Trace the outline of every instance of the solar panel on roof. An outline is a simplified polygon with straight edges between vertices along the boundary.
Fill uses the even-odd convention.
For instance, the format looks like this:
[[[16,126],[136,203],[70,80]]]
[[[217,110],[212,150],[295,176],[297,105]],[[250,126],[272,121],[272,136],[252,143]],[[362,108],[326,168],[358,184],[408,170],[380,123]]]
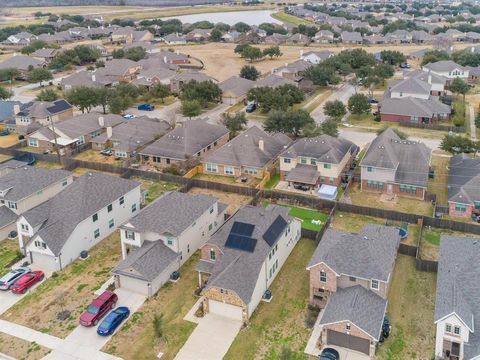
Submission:
[[[71,106],[69,103],[64,100],[57,100],[59,101],[55,101],[53,106],[48,107],[47,110],[51,113],[55,113],[69,109]]]
[[[257,240],[246,236],[242,236],[237,234],[230,233],[225,244],[226,247],[245,251],[250,252],[254,252],[255,246],[256,246]]]
[[[273,222],[267,230],[263,235],[263,239],[271,246],[275,243],[280,234],[283,232],[287,225],[287,223],[283,218],[282,216],[278,215],[274,222]]]
[[[238,234],[244,236],[250,237],[253,233],[254,227],[254,225],[246,223],[235,221],[231,229],[231,233]]]

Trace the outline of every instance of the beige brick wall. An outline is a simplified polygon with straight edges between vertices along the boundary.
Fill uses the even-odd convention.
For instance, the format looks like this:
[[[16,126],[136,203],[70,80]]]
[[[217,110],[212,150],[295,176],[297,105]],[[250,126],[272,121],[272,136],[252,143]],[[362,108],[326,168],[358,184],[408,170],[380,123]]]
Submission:
[[[209,312],[208,305],[208,301],[209,299],[225,303],[242,307],[243,311],[243,321],[248,323],[248,309],[246,305],[240,297],[233,291],[226,289],[222,290],[218,288],[210,288],[204,293],[205,299],[203,302],[203,308],[205,313]]]
[[[310,269],[310,301],[313,302],[313,295],[316,289],[320,289],[321,288],[328,291],[336,292],[337,288],[337,278],[335,273],[329,268],[324,264],[322,263],[315,266],[314,268]],[[324,270],[327,274],[327,282],[320,282],[320,272]]]
[[[360,285],[368,290],[372,291],[383,298],[386,299],[388,295],[388,287],[385,282],[379,281],[379,290],[371,290],[371,284],[370,280],[356,278],[356,281],[351,281],[349,276],[342,275],[337,278],[337,286],[340,288],[345,288],[357,285]]]
[[[210,260],[210,252],[212,248],[215,252],[217,261],[219,258],[220,260],[221,252],[217,245],[210,244],[206,243],[201,249],[201,259],[206,260]]]

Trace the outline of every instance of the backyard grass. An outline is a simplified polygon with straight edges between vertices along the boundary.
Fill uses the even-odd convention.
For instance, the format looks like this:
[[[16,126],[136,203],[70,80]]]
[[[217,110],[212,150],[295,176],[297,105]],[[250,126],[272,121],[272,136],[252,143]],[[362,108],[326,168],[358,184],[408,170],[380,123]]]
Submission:
[[[11,270],[8,266],[19,254],[19,245],[17,240],[2,240],[0,243],[0,277],[6,273]]]
[[[252,201],[252,197],[238,194],[219,191],[217,190],[194,187],[189,190],[189,193],[196,194],[203,194],[212,196],[217,198],[220,202],[228,205],[226,212],[227,214],[231,215],[237,211],[241,207],[248,204]]]
[[[105,164],[112,164],[114,165],[121,166],[124,160],[120,159],[116,161],[115,156],[105,156],[101,154],[100,155],[100,151],[92,149],[91,149],[84,151],[75,156],[75,159],[86,161],[97,162]]]
[[[251,317],[249,326],[240,331],[224,358],[225,360],[244,359],[258,359],[273,360],[280,359],[279,355],[285,345],[293,352],[289,359],[304,359],[308,358],[303,352],[312,330],[306,327],[304,323],[309,293],[309,274],[305,269],[316,247],[316,242],[302,238],[297,244],[288,258],[271,287],[273,297],[270,303],[261,302]]]
[[[271,16],[276,19],[285,23],[287,23],[298,26],[299,25],[310,25],[308,26],[314,25],[314,23],[310,21],[303,19],[299,17],[288,14],[283,11],[278,12],[274,13]]]
[[[264,188],[266,189],[270,189],[275,188],[278,183],[280,180],[280,175],[278,174],[274,174],[276,175],[272,175],[269,180],[265,185]]]
[[[18,135],[14,133],[11,133],[5,136],[0,136],[0,147],[3,148],[7,148],[12,146],[18,143],[19,142],[18,137]]]
[[[178,282],[174,284],[169,282],[161,288],[159,292],[152,298],[147,300],[142,306],[111,339],[102,351],[127,359],[156,359],[159,352],[163,352],[162,360],[173,359],[190,335],[196,325],[191,322],[182,319],[197,301],[194,292],[198,285],[198,275],[194,270],[199,258],[198,251],[180,269],[181,276]],[[156,314],[163,314],[163,328],[164,338],[160,339],[155,336],[153,325],[153,319]]]
[[[450,157],[437,155],[432,155],[431,165],[435,172],[434,179],[429,179],[427,186],[427,191],[431,193],[435,193],[437,197],[437,204],[447,205],[448,201],[448,168]]]
[[[462,101],[464,100],[457,100],[453,102],[452,106],[452,110],[453,114],[449,120],[449,123],[454,126],[465,126],[465,122],[466,118],[465,114],[466,104]],[[466,127],[468,128],[467,131],[470,127]]]
[[[0,332],[0,346],[1,352],[7,355],[16,359],[29,360],[37,360],[41,359],[50,353],[50,349],[43,347],[35,342],[31,342],[9,335]]]
[[[431,203],[427,201],[407,198],[397,195],[391,200],[390,196],[385,194],[381,194],[360,190],[360,184],[354,184],[349,187],[347,194],[352,201],[352,204],[356,205],[367,206],[384,209],[395,210],[400,212],[431,216],[433,211],[433,207]]]
[[[179,188],[179,184],[162,181],[151,180],[138,177],[133,177],[129,180],[140,182],[142,191],[144,191],[146,204],[148,204],[152,202],[159,197],[164,193],[169,191],[173,191]]]
[[[199,173],[192,177],[195,179],[203,180],[232,185],[243,186],[255,187],[259,184],[261,180],[256,178],[251,177],[247,177],[247,182],[241,182],[239,178],[231,176],[215,175],[211,174]]]
[[[431,272],[424,272],[415,270],[415,258],[398,254],[389,293],[387,313],[392,325],[392,331],[390,336],[384,343],[379,346],[376,358],[384,360],[429,359],[433,358],[435,340],[434,309],[436,286],[436,274]]]
[[[28,294],[1,316],[2,319],[20,324],[64,339],[78,324],[78,318],[85,308],[95,297],[94,292],[102,286],[111,276],[110,271],[121,259],[120,239],[119,232],[116,231],[91,249],[89,258],[85,260],[77,260],[63,270],[57,272],[37,287],[34,292]],[[70,311],[70,316],[65,320],[60,320],[56,317],[62,311]]]
[[[296,207],[288,206],[290,208],[289,215],[298,218],[302,220],[302,228],[315,231],[320,231],[324,225],[328,218],[328,215],[317,211],[305,208]],[[312,223],[312,220],[320,220],[321,222],[319,225]]]
[[[385,220],[383,219],[367,216],[348,213],[337,211],[335,214],[331,223],[331,227],[336,230],[340,231],[349,232],[360,232],[365,224],[378,224],[385,225]]]
[[[46,169],[62,169],[63,167],[63,165],[59,163],[44,161],[39,161],[37,160],[34,165],[36,167],[38,167]]]
[[[111,176],[115,176],[119,177],[121,175],[119,174],[109,172],[105,172],[89,169],[88,168],[76,167],[72,172],[74,176],[79,177],[87,173],[90,173],[95,172],[100,173]]]
[[[381,128],[382,126],[380,122],[375,122],[373,119],[373,115],[370,113],[366,113],[368,114],[363,114],[359,115],[355,114],[350,114],[348,117],[348,122],[353,125],[360,126],[366,126],[378,128]]]

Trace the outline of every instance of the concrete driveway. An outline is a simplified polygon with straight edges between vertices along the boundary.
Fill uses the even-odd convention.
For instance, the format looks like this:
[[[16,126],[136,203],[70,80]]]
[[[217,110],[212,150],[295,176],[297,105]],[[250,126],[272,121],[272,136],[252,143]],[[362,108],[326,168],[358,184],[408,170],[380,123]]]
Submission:
[[[228,318],[209,313],[203,317],[187,341],[177,354],[174,360],[221,360],[229,348],[239,331],[242,325],[241,321]]]
[[[336,346],[329,345],[325,347],[332,348],[338,351],[340,356],[340,359],[345,360],[369,360],[370,358],[368,355],[355,351],[340,347]]]
[[[15,294],[10,291],[6,291],[0,290],[0,315],[4,313],[11,307],[31,292],[48,278],[51,274],[45,273],[45,279],[41,282],[37,283],[32,287],[24,294]],[[34,268],[31,270],[38,270],[38,268]]]

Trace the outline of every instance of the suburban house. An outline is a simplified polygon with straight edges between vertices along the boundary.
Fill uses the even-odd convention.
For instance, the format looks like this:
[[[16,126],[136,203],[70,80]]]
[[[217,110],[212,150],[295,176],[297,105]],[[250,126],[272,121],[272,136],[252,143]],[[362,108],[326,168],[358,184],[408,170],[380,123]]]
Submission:
[[[0,177],[5,175],[17,169],[22,168],[28,166],[26,162],[13,159],[11,159],[0,163]]]
[[[247,205],[240,209],[232,216],[224,224],[207,242],[201,249],[201,259],[196,267],[199,274],[199,285],[203,290],[203,306],[205,313],[211,313],[242,321],[246,323],[255,310],[301,236],[301,221],[288,215],[289,209],[276,205],[270,205],[266,208]]]
[[[258,80],[257,80],[255,84],[255,87],[269,87],[274,88],[279,87],[285,85],[298,85],[295,81],[288,78],[282,77],[276,74],[270,74]]]
[[[129,82],[135,79],[137,74],[142,68],[140,64],[131,60],[127,59],[114,59],[107,62],[106,63],[104,68],[100,68],[94,71],[92,75],[99,76],[103,76],[110,77],[114,79],[119,82]]]
[[[310,303],[321,308],[319,316],[320,337],[319,338],[320,348],[333,345],[360,352],[372,357],[375,353],[375,347],[379,341],[387,306],[387,297],[400,239],[398,229],[390,226],[366,224],[360,233],[354,233],[342,232],[330,229],[326,230],[307,267],[310,275]]]
[[[218,84],[222,92],[222,102],[230,105],[234,105],[246,99],[247,94],[250,89],[254,87],[255,82],[251,80],[236,76],[232,76]]]
[[[91,139],[93,149],[97,150],[101,150],[105,148],[113,148],[116,157],[127,158],[134,155],[145,146],[152,142],[166,133],[170,128],[170,124],[165,121],[161,121],[143,116],[122,123],[114,127],[107,127],[105,132]]]
[[[203,119],[185,121],[181,126],[178,126],[153,143],[149,145],[139,152],[141,157],[141,163],[152,167],[156,169],[160,169],[171,166],[177,166],[182,167],[190,160],[198,159],[201,157],[214,151],[228,142],[229,138],[229,130],[225,127],[221,125],[213,125],[208,123]]]
[[[192,194],[177,192],[168,192],[143,209],[136,215],[120,227],[122,255],[122,260],[112,271],[115,276],[117,286],[151,297],[169,280],[172,273],[177,270],[200,248],[205,244],[213,233],[224,223],[226,205],[219,203],[217,198],[202,194]]]
[[[224,34],[223,34],[221,38],[223,41],[233,43],[238,41],[240,37],[241,33],[237,31],[230,31]]]
[[[328,50],[314,51],[303,52],[301,49],[300,54],[300,59],[308,62],[312,64],[318,64],[327,59],[335,55],[336,54]]]
[[[55,271],[62,269],[77,259],[82,251],[87,251],[106,237],[116,230],[117,226],[125,222],[133,216],[140,210],[141,196],[140,184],[136,182],[117,177],[91,171],[78,178],[64,190],[42,204],[22,214],[17,222],[18,235],[20,248],[33,264]]]
[[[446,78],[449,83],[455,78],[459,78],[465,81],[469,78],[469,73],[468,69],[450,60],[444,60],[433,63],[429,63],[423,66],[423,70],[427,72],[431,72],[438,75],[442,76]]]
[[[433,36],[425,31],[423,30],[415,30],[411,32],[411,34],[412,42],[418,44],[428,44],[433,42]]]
[[[120,27],[112,31],[110,37],[110,41],[114,43],[124,43],[128,44],[138,42],[149,42],[153,40],[154,36],[152,33],[147,30],[135,30],[135,28],[126,26],[128,27]]]
[[[436,74],[431,72],[430,73],[420,70],[414,70],[410,71],[404,72],[404,78],[416,79],[428,84],[431,85],[430,94],[434,96],[440,96],[445,95],[445,87],[447,80],[445,77]]]
[[[70,119],[59,122],[53,126],[49,124],[26,136],[28,146],[41,149],[44,152],[54,152],[57,144],[60,155],[72,155],[81,145],[91,142],[91,139],[105,132],[108,127],[114,127],[126,121],[119,115],[109,114],[105,115],[91,112],[75,116]]]
[[[436,330],[435,355],[436,359],[455,359],[459,360],[476,359],[480,358],[480,340],[478,336],[478,329],[474,326],[480,315],[480,309],[478,305],[478,300],[480,296],[480,288],[477,283],[480,273],[478,266],[472,265],[477,263],[480,256],[480,238],[452,236],[442,235],[440,241],[440,250],[438,266],[435,309],[434,319]]]
[[[400,99],[408,97],[412,97],[426,100],[430,98],[431,90],[432,86],[427,82],[425,82],[415,77],[411,78],[407,78],[400,80],[394,80],[390,82],[388,89],[388,94],[391,99]]]
[[[436,123],[449,119],[451,112],[451,107],[441,102],[436,98],[431,97],[428,99],[419,98],[408,96],[410,97],[392,98],[387,98],[379,104],[379,110],[381,117],[381,121],[398,122],[409,122],[421,124],[429,124]],[[410,89],[409,91],[416,91],[418,96],[419,90]],[[403,93],[399,92],[396,94],[400,95]],[[425,92],[428,90],[426,87]]]
[[[139,47],[145,50],[146,54],[155,54],[160,52],[160,48],[154,44],[150,42],[133,42],[124,46],[123,50],[126,51],[130,49]]]
[[[72,89],[76,87],[84,86],[89,87],[107,87],[119,85],[119,81],[113,76],[103,75],[96,71],[92,72],[83,70],[65,77],[60,80],[60,85],[64,90],[68,90]]]
[[[181,92],[183,85],[188,83],[191,81],[202,82],[207,81],[211,81],[217,83],[217,81],[204,73],[196,71],[185,71],[176,74],[171,80],[171,91],[177,93]]]
[[[341,42],[347,44],[361,44],[363,43],[363,39],[361,33],[357,32],[355,32],[343,31],[340,35]]]
[[[14,105],[15,118],[16,132],[21,135],[25,135],[41,127],[52,123],[56,123],[73,117],[73,106],[63,99],[59,99],[52,102],[33,101],[22,105]]]
[[[151,68],[147,70],[140,70],[135,80],[133,80],[132,84],[150,87],[154,87],[158,84],[166,85],[170,87],[171,81],[176,75],[176,72],[172,70],[164,68],[157,67],[155,68]]]
[[[403,140],[390,128],[388,128],[373,140],[360,164],[361,170],[361,190],[412,197],[424,200],[427,186],[428,176],[431,158],[431,150],[424,144],[419,142],[407,140]]]
[[[322,44],[333,43],[334,41],[334,33],[328,30],[319,30],[315,35],[313,40],[318,43],[324,43]]]
[[[187,41],[185,37],[184,36],[180,36],[177,34],[169,34],[163,37],[163,41],[168,45],[183,45],[187,43]]]
[[[189,32],[185,35],[187,42],[201,42],[205,41],[209,39],[211,34],[211,29],[193,29],[193,30]]]
[[[311,88],[313,85],[312,81],[307,79],[303,77],[303,72],[313,65],[305,60],[300,59],[291,63],[287,63],[283,66],[273,70],[272,73],[288,79],[294,81],[299,87],[304,88]]]
[[[25,166],[21,166],[22,163],[12,159],[13,163],[0,164],[0,239],[5,239],[9,232],[16,229],[15,223],[19,215],[46,201],[57,194],[73,182],[73,178],[72,173],[64,170],[50,170]]]
[[[470,218],[474,214],[480,214],[480,159],[471,157],[467,154],[459,154],[451,157],[448,168],[449,173],[448,182],[448,194],[449,216],[464,217]]]
[[[5,69],[14,68],[18,70],[23,74],[27,73],[29,71],[34,68],[40,68],[45,66],[45,61],[40,60],[36,58],[24,55],[15,55],[1,62],[0,63],[0,70]]]
[[[38,38],[34,35],[28,32],[20,32],[9,36],[8,37],[4,43],[8,45],[16,45],[23,46],[28,45],[33,41],[37,39]]]
[[[41,48],[32,53],[31,56],[32,57],[38,60],[47,64],[51,62],[59,53],[59,49],[49,48]]]
[[[256,126],[250,128],[202,159],[203,172],[209,174],[214,174],[237,177],[246,176],[250,176],[256,178],[263,178],[267,172],[274,173],[278,156],[291,143],[291,139],[282,133],[268,134]]]
[[[298,184],[305,185],[315,188],[323,184],[327,184],[337,186],[341,184],[343,172],[348,168],[358,152],[358,146],[347,140],[342,138],[335,138],[328,135],[322,135],[312,138],[303,138],[296,141],[288,148],[280,154],[280,180],[288,182],[289,186]]]

